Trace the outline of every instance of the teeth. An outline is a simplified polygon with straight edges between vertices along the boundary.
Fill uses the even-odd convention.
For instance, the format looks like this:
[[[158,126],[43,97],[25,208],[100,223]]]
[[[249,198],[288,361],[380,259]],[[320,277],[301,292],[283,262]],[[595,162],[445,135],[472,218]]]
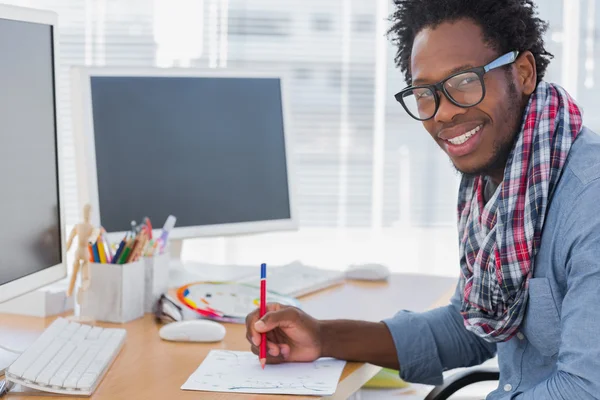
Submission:
[[[481,128],[482,127],[481,125],[462,135],[448,140],[451,143],[455,145],[460,145],[464,143],[471,137],[477,133]]]

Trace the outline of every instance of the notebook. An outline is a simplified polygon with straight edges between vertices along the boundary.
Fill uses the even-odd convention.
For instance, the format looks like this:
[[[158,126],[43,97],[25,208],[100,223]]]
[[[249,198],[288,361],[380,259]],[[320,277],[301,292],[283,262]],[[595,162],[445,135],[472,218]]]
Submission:
[[[287,363],[275,365],[267,365],[263,371],[261,367],[257,356],[250,352],[246,352],[219,350],[212,350],[198,368],[180,388],[186,390],[237,393],[269,394],[308,395],[326,396],[334,394],[343,369],[345,365],[345,361],[328,358],[322,358],[311,363]]]

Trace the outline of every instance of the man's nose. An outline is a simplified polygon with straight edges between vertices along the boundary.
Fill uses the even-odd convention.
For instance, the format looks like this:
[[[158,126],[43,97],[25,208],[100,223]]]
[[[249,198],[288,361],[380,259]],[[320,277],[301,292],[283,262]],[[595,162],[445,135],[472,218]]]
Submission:
[[[455,116],[464,114],[467,112],[467,108],[460,107],[451,102],[443,93],[440,93],[440,103],[437,111],[434,116],[434,120],[439,123],[448,123],[452,121]]]

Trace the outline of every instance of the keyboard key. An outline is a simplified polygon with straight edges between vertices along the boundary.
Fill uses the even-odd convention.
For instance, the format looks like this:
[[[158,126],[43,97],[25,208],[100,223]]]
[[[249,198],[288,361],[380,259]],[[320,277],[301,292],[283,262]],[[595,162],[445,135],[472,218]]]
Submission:
[[[91,345],[87,350],[84,355],[75,366],[65,380],[63,384],[64,387],[73,389],[77,388],[77,384],[79,380],[83,375],[94,359],[97,355],[101,348],[96,345]]]
[[[86,340],[94,340],[98,339],[102,331],[104,331],[104,329],[100,327],[92,327],[92,328],[88,333],[86,337]]]
[[[50,385],[54,386],[63,387],[64,382],[79,361],[85,354],[85,353],[90,346],[90,342],[81,342],[76,348],[63,365],[59,369],[50,381]]]
[[[57,338],[43,351],[32,365],[30,365],[23,375],[23,379],[34,381],[40,373],[50,362],[66,343],[66,340]]]
[[[65,319],[59,318],[54,321],[18,359],[9,367],[8,371],[12,376],[22,377],[26,370],[33,364],[40,354],[54,339],[54,338],[60,334],[62,330],[66,328],[69,322]]]
[[[69,323],[67,327],[63,330],[59,336],[61,338],[66,339],[70,339],[79,328],[81,324],[73,322]]]
[[[79,342],[85,340],[85,339],[87,335],[92,329],[93,328],[89,325],[82,324],[79,328],[74,334],[72,338],[72,340]]]
[[[107,362],[110,361],[114,354],[120,347],[121,343],[125,336],[125,331],[121,332],[114,332],[113,336],[109,339],[101,351],[96,358],[99,365],[106,365]],[[95,366],[93,367],[93,372],[99,367]]]
[[[60,367],[67,359],[75,349],[76,347],[72,342],[66,342],[63,348],[59,352],[51,361],[46,367],[38,376],[36,380],[40,385],[49,385],[51,379]]]
[[[82,376],[77,383],[77,389],[84,390],[89,390],[93,384],[94,384],[97,379],[99,374],[91,372],[86,372]]]

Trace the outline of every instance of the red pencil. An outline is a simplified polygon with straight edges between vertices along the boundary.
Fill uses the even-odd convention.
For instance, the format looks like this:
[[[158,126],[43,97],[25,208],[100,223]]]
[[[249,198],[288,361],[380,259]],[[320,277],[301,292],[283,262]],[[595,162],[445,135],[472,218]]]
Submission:
[[[260,319],[266,314],[266,265],[264,262],[261,266],[260,294]],[[267,342],[266,333],[262,333],[261,335],[260,352],[259,357],[262,369],[264,369],[266,362],[266,358],[267,350],[266,352]]]

